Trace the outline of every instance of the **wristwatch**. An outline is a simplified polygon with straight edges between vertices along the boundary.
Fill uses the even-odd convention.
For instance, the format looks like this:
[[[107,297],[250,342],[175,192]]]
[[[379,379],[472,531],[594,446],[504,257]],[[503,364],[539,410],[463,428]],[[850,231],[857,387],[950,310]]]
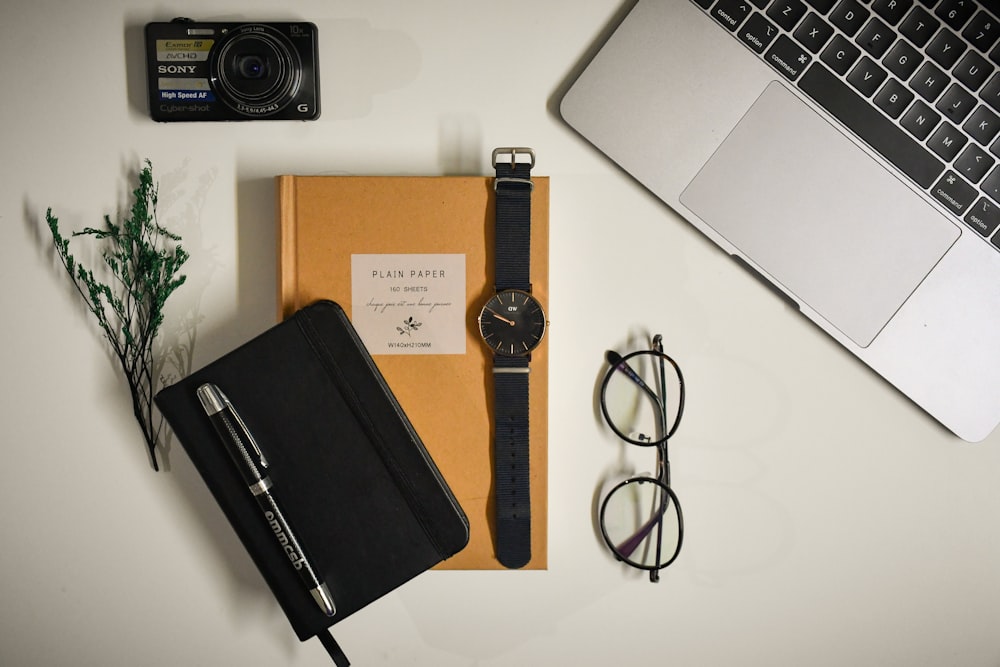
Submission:
[[[531,526],[529,472],[529,364],[531,352],[541,341],[546,329],[546,319],[543,307],[531,293],[530,270],[530,239],[532,182],[529,174],[535,162],[535,152],[529,148],[498,148],[493,151],[492,160],[495,171],[495,294],[487,301],[478,318],[479,329],[485,343],[493,351],[494,401],[494,479],[497,559],[507,568],[521,568],[531,560]],[[518,156],[527,156],[527,161],[519,161]]]

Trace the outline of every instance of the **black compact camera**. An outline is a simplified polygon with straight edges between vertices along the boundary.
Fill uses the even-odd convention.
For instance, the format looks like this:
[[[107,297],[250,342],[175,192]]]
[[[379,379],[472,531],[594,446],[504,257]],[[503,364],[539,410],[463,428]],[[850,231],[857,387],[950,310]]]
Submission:
[[[319,68],[316,25],[307,22],[263,23],[202,23],[182,18],[169,22],[148,23],[145,29],[149,107],[151,117],[157,121],[302,120],[315,120],[320,114]]]

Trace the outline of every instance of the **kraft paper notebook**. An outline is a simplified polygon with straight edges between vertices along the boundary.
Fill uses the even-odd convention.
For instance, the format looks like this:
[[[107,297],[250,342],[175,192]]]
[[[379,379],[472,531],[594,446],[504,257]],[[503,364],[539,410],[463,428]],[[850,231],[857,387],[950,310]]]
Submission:
[[[463,548],[468,538],[468,523],[460,506],[339,305],[319,300],[229,353],[158,393],[155,401],[274,594],[300,640],[318,636],[336,661],[339,649],[326,629]],[[275,500],[297,539],[281,540],[274,521],[268,521],[254,496],[261,496],[260,485],[248,486],[197,395],[206,382],[219,387],[240,415],[231,422],[252,434],[243,461],[259,448]],[[286,546],[297,542],[332,597],[335,613],[328,617],[300,579]]]
[[[493,395],[492,356],[478,334],[477,315],[493,291],[494,202],[493,177],[278,176],[279,306],[282,317],[317,299],[333,299],[344,307],[390,386],[470,519],[470,542],[465,549],[437,567],[447,569],[504,569],[495,556],[491,435]],[[548,334],[531,357],[529,429],[530,447],[531,559],[525,569],[547,568],[547,462]],[[549,178],[535,176],[531,205],[531,292],[548,305],[548,250]]]

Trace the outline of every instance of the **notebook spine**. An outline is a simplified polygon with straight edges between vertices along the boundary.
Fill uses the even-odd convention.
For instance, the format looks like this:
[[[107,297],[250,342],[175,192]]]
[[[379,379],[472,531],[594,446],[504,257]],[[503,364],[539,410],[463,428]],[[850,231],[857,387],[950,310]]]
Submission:
[[[299,307],[296,297],[298,292],[297,273],[297,206],[298,200],[296,196],[297,181],[294,175],[283,175],[276,178],[278,194],[276,206],[277,234],[279,241],[278,267],[278,317],[280,321],[292,315]]]

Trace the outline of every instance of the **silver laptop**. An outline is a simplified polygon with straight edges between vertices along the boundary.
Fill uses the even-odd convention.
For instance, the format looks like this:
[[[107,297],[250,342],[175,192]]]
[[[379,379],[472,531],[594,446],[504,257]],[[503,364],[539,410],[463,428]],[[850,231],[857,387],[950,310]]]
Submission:
[[[959,0],[639,0],[568,89],[560,105],[563,118],[587,140],[955,434],[971,442],[985,438],[1000,421],[1000,232],[1000,22],[996,4]]]

